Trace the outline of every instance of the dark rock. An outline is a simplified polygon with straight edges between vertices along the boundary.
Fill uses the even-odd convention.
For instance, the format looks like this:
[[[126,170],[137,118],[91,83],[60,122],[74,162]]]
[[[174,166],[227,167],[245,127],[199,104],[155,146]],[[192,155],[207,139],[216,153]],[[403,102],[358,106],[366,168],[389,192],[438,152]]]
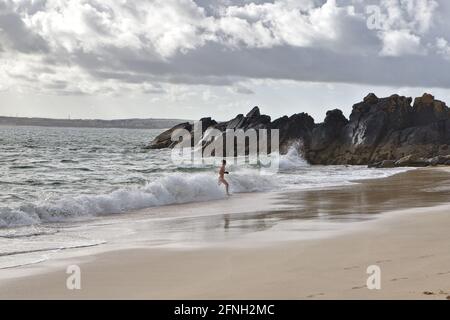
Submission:
[[[307,160],[312,163],[321,164],[368,164],[368,163],[395,159],[387,155],[374,156],[375,149],[383,139],[390,131],[405,128],[410,124],[410,105],[411,99],[406,97],[392,96],[388,98],[377,98],[373,95],[369,95],[364,101],[354,105],[349,121],[341,129],[334,132],[337,141],[319,152],[309,153]],[[315,146],[323,147],[325,145],[315,144]],[[323,140],[319,136],[319,141]]]
[[[445,155],[447,156],[437,156],[430,159],[429,160],[430,164],[433,165],[446,165],[449,160],[450,162],[450,155]]]
[[[374,93],[370,93],[363,99],[364,103],[370,104],[374,104],[378,102],[378,98]]]
[[[367,166],[370,168],[392,168],[397,167],[396,162],[395,160],[382,160],[384,161],[372,163]]]
[[[214,127],[220,131],[224,131],[227,129],[236,130],[243,129],[241,130],[254,129],[262,129],[267,128],[270,124],[271,120],[270,116],[265,115],[261,115],[258,107],[255,107],[245,116],[242,114],[237,115],[235,118],[227,122],[220,123]]]
[[[446,155],[448,156],[444,156],[441,158],[440,159],[438,164],[441,165],[446,165],[450,164],[450,155]]]
[[[230,129],[234,130],[242,128],[245,121],[245,118],[243,114],[239,114],[233,119],[229,121],[226,125],[226,129]]]
[[[172,141],[172,135],[175,130],[180,129],[184,129],[188,131],[193,139],[196,133],[200,138],[206,130],[210,127],[214,126],[218,123],[216,121],[211,119],[211,117],[206,117],[208,118],[203,118],[198,121],[197,125],[192,125],[194,124],[188,122],[179,124],[170,129],[165,131],[159,135],[150,143],[149,148],[152,149],[159,149],[172,147],[176,145],[177,141]],[[201,132],[194,132],[195,128],[201,128]]]
[[[203,118],[198,121],[202,123],[202,132],[196,132],[195,130],[200,127],[197,125],[192,125],[189,127],[185,127],[183,123],[173,128],[162,133],[151,142],[150,148],[160,148],[173,147],[174,145],[171,139],[171,134],[175,129],[184,128],[188,130],[192,137],[192,147],[194,143],[195,138],[199,138],[203,147],[205,147],[212,142],[209,138],[207,141],[201,141],[205,132],[208,128],[214,128],[224,133],[223,138],[225,147],[225,134],[227,130],[241,130],[245,131],[251,129],[270,129],[271,124],[271,120],[270,116],[260,114],[259,107],[255,107],[245,116],[242,114],[237,115],[236,117],[228,121],[218,123],[210,118]],[[247,150],[248,152],[248,145]]]
[[[395,162],[395,166],[400,167],[425,167],[430,165],[430,162],[426,159],[419,157],[416,155],[409,155],[400,159]]]
[[[368,168],[380,168],[381,164],[381,162],[373,162],[375,163],[370,163],[368,164]]]
[[[260,112],[259,107],[255,106],[246,116],[248,118],[258,117],[260,116]]]
[[[149,148],[152,149],[157,149],[168,148],[174,145],[172,139],[171,141],[172,134],[175,130],[182,129],[184,129],[190,132],[191,131],[193,127],[191,123],[187,122],[186,123],[182,123],[175,126],[170,129],[165,131],[159,135],[150,143]]]
[[[427,160],[432,166],[442,165],[446,165],[449,161],[450,163],[450,155],[446,155],[448,156],[437,156]]]
[[[432,95],[426,93],[421,97],[415,99],[413,107],[413,123],[417,126],[431,124],[429,123],[440,121],[446,121],[449,117],[449,109],[444,102],[435,99]]]
[[[203,133],[209,128],[216,125],[218,123],[210,117],[206,117],[208,118],[203,118],[198,121],[202,123],[202,131]]]
[[[266,115],[257,115],[259,116],[254,116],[251,118],[247,118],[247,122],[245,128],[244,127],[245,130],[250,129],[256,129],[254,130],[261,129],[267,129],[271,122],[271,117]]]
[[[396,161],[392,160],[383,160],[379,165],[378,167],[381,168],[394,168],[396,165]]]
[[[426,94],[414,100],[415,105],[411,106],[412,98],[395,94],[385,98],[378,98],[375,94],[371,93],[364,98],[362,102],[354,104],[348,121],[344,116],[341,111],[336,109],[327,112],[324,122],[316,125],[314,119],[305,113],[298,113],[291,116],[284,116],[277,119],[272,122],[269,116],[261,114],[259,108],[255,107],[245,116],[241,114],[226,122],[217,123],[209,117],[201,119],[203,124],[202,133],[210,126],[224,133],[227,129],[240,130],[258,129],[279,130],[280,144],[280,151],[284,154],[293,143],[300,143],[305,159],[312,164],[370,164],[370,166],[392,166],[394,160],[396,165],[419,166],[447,164],[450,160],[444,157],[450,155],[450,111],[444,102],[437,100],[430,94]],[[192,124],[183,123],[163,133],[152,141],[150,148],[164,148],[173,146],[170,136],[174,129],[183,128],[193,132]]]
[[[437,166],[439,162],[439,157],[433,157],[435,158],[428,159],[428,163],[432,166]]]
[[[313,130],[312,134],[311,151],[318,151],[322,150],[326,148],[340,137],[338,134],[345,125],[347,125],[348,121],[344,116],[341,110],[336,109],[327,112],[326,117],[323,123],[317,125]]]
[[[300,142],[304,150],[308,150],[311,142],[312,131],[313,131],[315,125],[312,117],[305,113],[298,113],[300,114],[295,114],[290,117],[284,116],[276,120],[270,125],[270,129],[279,129],[280,147],[280,152],[285,153],[289,148],[292,144]]]
[[[378,163],[384,160],[396,160],[410,154],[415,154],[423,158],[430,158],[435,156],[448,154],[448,144],[450,144],[450,123],[448,117],[448,112],[444,104],[425,94],[423,99],[416,99],[416,108],[411,107],[412,98],[393,95],[387,98],[377,98],[373,95],[368,95],[363,102],[354,105],[349,122],[340,130],[334,134],[339,137],[324,149],[314,153],[314,148],[322,148],[324,144],[312,143],[313,149],[307,153],[307,160],[312,163],[327,164],[359,164]],[[436,116],[424,121],[421,126],[417,125],[418,109],[422,110],[424,105],[434,105],[439,110],[445,110]],[[313,136],[313,142],[316,138],[320,141],[325,140],[320,136],[321,131],[317,130]],[[447,113],[447,120],[443,119]]]

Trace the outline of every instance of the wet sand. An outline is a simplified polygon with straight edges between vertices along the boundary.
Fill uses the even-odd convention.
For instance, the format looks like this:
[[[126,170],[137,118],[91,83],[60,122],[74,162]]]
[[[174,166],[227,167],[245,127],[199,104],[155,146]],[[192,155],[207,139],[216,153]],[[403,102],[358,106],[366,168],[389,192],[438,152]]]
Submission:
[[[450,256],[448,248],[450,241],[450,208],[447,204],[450,193],[450,173],[445,167],[410,171],[383,179],[366,181],[347,187],[296,192],[278,195],[278,200],[284,208],[268,212],[240,215],[230,214],[216,217],[223,220],[222,231],[244,225],[247,218],[253,229],[257,222],[261,231],[233,242],[226,242],[210,247],[191,249],[158,248],[121,250],[98,254],[86,260],[59,261],[60,266],[51,272],[2,281],[0,285],[0,299],[25,298],[60,298],[67,299],[90,298],[187,299],[207,298],[212,299],[263,299],[350,299],[354,298],[373,299],[446,299],[450,294]],[[296,221],[303,220],[344,222],[348,228],[329,237],[306,240],[296,240],[278,236],[280,232],[305,232],[296,228]],[[82,273],[82,290],[71,290],[66,289],[66,265],[79,263]],[[366,287],[367,269],[371,264],[381,267],[381,290],[370,290]]]

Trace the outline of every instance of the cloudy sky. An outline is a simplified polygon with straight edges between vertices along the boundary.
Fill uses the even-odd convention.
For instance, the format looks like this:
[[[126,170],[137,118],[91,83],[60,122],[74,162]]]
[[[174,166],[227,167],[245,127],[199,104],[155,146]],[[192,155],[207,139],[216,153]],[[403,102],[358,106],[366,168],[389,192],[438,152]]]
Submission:
[[[339,107],[348,114],[353,103],[358,102],[370,91],[382,96],[394,93],[417,96],[429,91],[441,100],[450,101],[450,2],[445,0],[251,0],[0,0],[0,115],[87,118],[163,117],[196,119],[208,115],[220,120],[248,111],[253,105],[259,105],[263,112],[275,116],[305,111],[321,121],[326,110]]]

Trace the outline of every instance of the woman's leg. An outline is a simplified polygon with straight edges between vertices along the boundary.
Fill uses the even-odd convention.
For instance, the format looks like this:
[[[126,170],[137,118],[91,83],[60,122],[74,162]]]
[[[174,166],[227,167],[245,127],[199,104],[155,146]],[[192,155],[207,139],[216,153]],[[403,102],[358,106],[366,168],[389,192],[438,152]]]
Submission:
[[[225,180],[223,180],[224,185],[225,183],[226,191],[227,195],[229,195],[229,185],[227,181]]]

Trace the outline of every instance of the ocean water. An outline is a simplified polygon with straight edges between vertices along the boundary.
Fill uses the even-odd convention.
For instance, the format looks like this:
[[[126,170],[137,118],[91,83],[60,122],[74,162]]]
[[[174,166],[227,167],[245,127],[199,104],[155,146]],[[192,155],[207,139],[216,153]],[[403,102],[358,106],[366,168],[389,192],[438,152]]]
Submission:
[[[0,127],[0,258],[4,257],[3,266],[15,266],[20,259],[16,256],[31,252],[41,252],[102,244],[106,239],[100,236],[90,237],[82,225],[94,219],[111,219],[135,210],[153,207],[161,207],[173,204],[204,202],[226,198],[224,187],[217,184],[217,167],[213,164],[178,165],[171,162],[171,150],[149,150],[144,147],[162,130],[101,129],[26,127]],[[281,157],[279,173],[271,175],[261,175],[257,166],[246,164],[242,161],[227,167],[231,174],[227,177],[233,194],[315,188],[351,184],[354,180],[385,177],[401,171],[403,169],[370,169],[363,166],[309,166],[293,147],[288,154]],[[76,232],[62,232],[71,228],[76,221]],[[32,261],[43,259],[41,254]]]

